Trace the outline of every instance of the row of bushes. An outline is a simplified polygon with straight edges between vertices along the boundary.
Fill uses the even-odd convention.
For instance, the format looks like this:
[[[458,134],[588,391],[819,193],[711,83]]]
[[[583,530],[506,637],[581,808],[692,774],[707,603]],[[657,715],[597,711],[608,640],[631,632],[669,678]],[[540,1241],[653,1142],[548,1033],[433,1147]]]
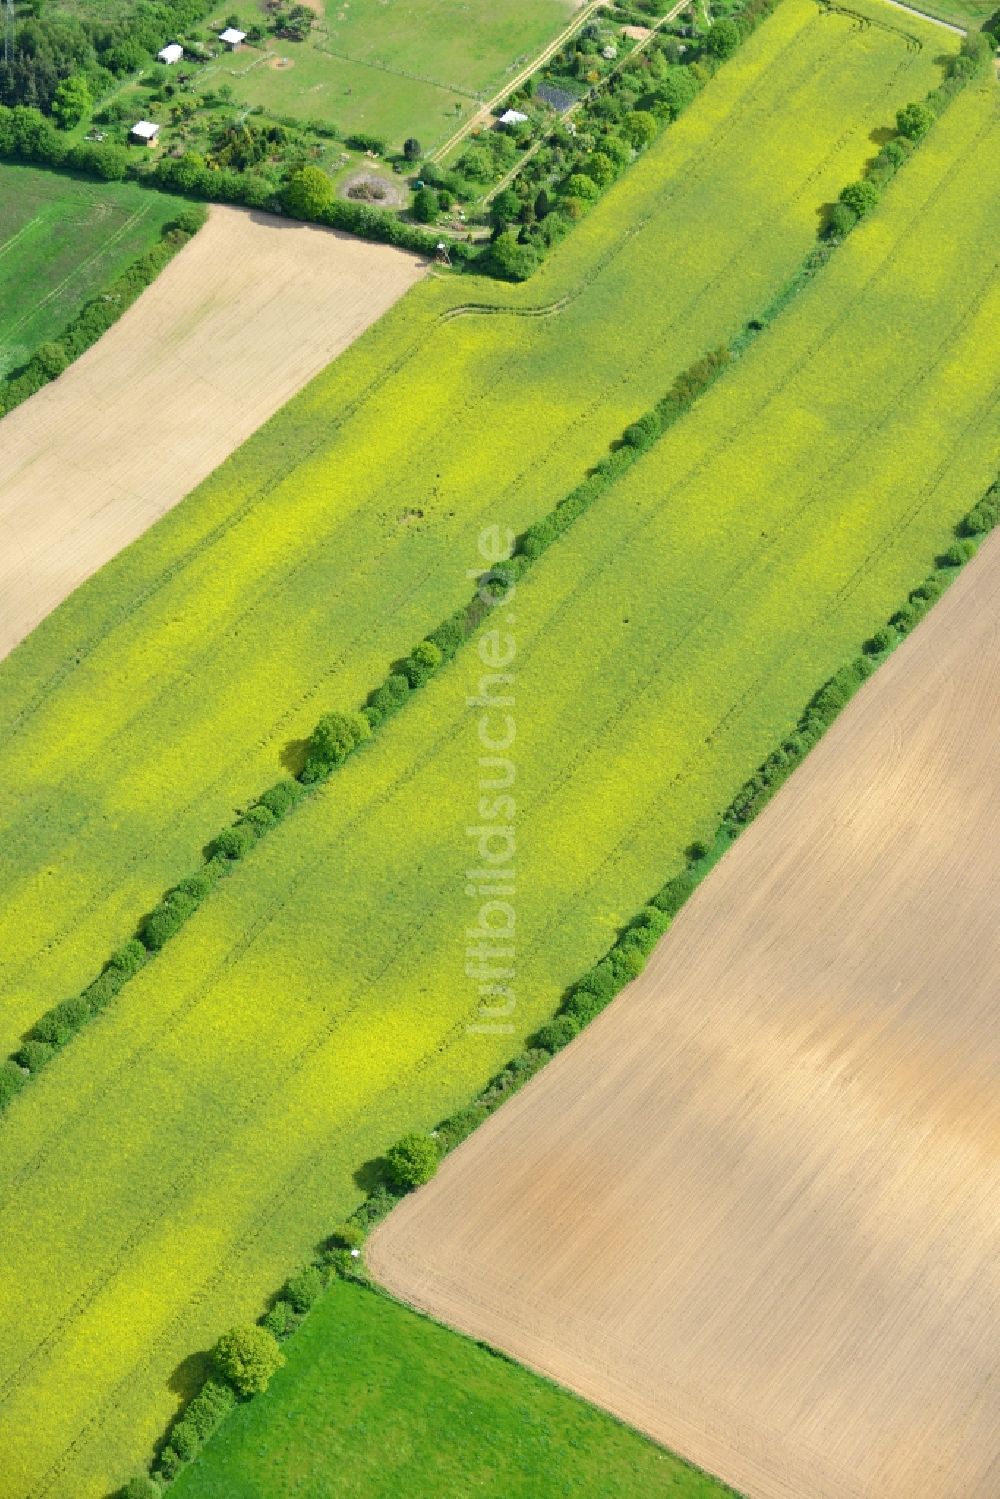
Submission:
[[[0,381],[0,416],[12,410],[51,381],[98,340],[156,278],[175,253],[190,240],[204,221],[204,210],[195,206],[184,208],[164,230],[159,242],[139,257],[101,293],[90,299],[56,339],[44,343],[29,361]]]
[[[943,81],[920,102],[911,102],[896,112],[896,136],[885,143],[859,179],[845,186],[830,213],[824,232],[834,240],[843,239],[863,217],[876,207],[884,190],[915,147],[969,80],[982,72],[993,58],[989,37],[976,31],[964,36],[958,54],[945,61]]]
[[[582,1031],[644,968],[648,958],[689,896],[742,830],[759,813],[883,659],[912,630],[1000,520],[1000,478],[955,528],[955,541],[928,576],[852,659],[812,696],[794,730],[744,783],[722,816],[711,842],[700,841],[689,848],[684,869],[669,878],[619,934],[607,953],[568,988],[557,1011],[467,1106],[446,1118],[430,1133],[410,1132],[386,1151],[378,1181],[349,1219],[335,1230],[312,1262],[295,1273],[276,1296],[258,1326],[234,1329],[216,1346],[215,1371],[172,1430],[153,1470],[158,1480],[169,1481],[195,1454],[236,1402],[264,1390],[272,1372],[283,1362],[279,1347],[335,1277],[366,1278],[359,1254],[368,1232],[408,1193],[431,1179],[442,1160]],[[122,1490],[123,1499],[152,1499],[161,1493],[159,1483],[142,1474]]]

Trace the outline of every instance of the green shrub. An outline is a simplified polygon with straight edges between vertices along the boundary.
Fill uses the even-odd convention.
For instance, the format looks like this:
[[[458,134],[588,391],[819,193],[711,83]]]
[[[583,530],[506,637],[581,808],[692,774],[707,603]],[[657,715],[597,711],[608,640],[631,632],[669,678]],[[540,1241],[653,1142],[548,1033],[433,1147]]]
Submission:
[[[236,824],[223,830],[210,844],[210,855],[232,862],[242,859],[256,846],[257,838],[254,828],[245,824]]]
[[[385,154],[387,147],[386,139],[379,135],[367,132],[358,131],[346,138],[346,144],[349,148],[360,151],[371,151],[375,154],[380,156]]]
[[[163,1489],[146,1474],[138,1474],[131,1478],[119,1492],[119,1499],[161,1499]]]
[[[650,904],[642,909],[632,921],[620,940],[620,944],[635,944],[640,948],[644,955],[648,955],[669,928],[671,919],[660,907]]]
[[[731,57],[740,45],[742,37],[739,25],[733,19],[725,18],[713,23],[708,32],[706,42],[707,51],[713,56],[721,60]]]
[[[562,1007],[562,1014],[572,1017],[581,1029],[599,1014],[606,1007],[613,995],[602,996],[587,988],[575,988]]]
[[[11,1059],[0,1062],[0,1110],[4,1109],[18,1092],[23,1088],[27,1080],[27,1074]]]
[[[464,626],[465,611],[463,610],[447,619],[429,634],[428,639],[439,648],[445,661],[452,658],[468,636]]]
[[[831,207],[827,222],[827,232],[831,238],[842,239],[846,237],[857,224],[859,217],[856,211],[845,202],[838,202]]]
[[[106,966],[106,971],[115,973],[122,976],[123,980],[130,978],[143,967],[147,959],[147,950],[138,938],[131,938],[111,956]]]
[[[212,890],[214,883],[212,876],[206,867],[178,882],[175,891],[190,898],[196,902],[200,902]]]
[[[423,640],[413,649],[402,665],[402,672],[406,676],[411,689],[417,689],[423,686],[442,664],[444,659],[443,653],[438,645],[432,640]]]
[[[61,1002],[46,1013],[33,1027],[32,1038],[57,1047],[64,1045],[92,1016],[92,1011],[83,996],[76,996]]]
[[[262,1318],[262,1326],[277,1339],[282,1339],[288,1336],[298,1324],[299,1319],[291,1303],[283,1299],[278,1299]]]
[[[477,1102],[451,1116],[438,1127],[438,1140],[443,1155],[470,1136],[490,1114],[490,1107],[485,1103]]]
[[[29,1039],[19,1048],[15,1059],[22,1067],[26,1068],[33,1074],[42,1070],[55,1054],[56,1049],[53,1044],[35,1039]]]
[[[193,236],[205,224],[207,217],[206,209],[201,205],[191,204],[180,209],[167,226],[168,230],[177,231],[189,237]]]
[[[915,142],[923,138],[933,125],[935,117],[932,111],[924,103],[912,102],[897,111],[896,120],[897,129],[900,135],[908,140]]]
[[[324,1288],[324,1280],[320,1271],[314,1264],[303,1268],[290,1278],[284,1287],[283,1296],[292,1306],[297,1313],[304,1314],[315,1302]]]
[[[879,193],[877,187],[871,182],[866,179],[848,184],[839,194],[840,202],[860,218],[876,207],[879,200]]]
[[[273,812],[267,806],[257,803],[250,806],[238,819],[238,825],[251,827],[258,838],[272,828],[277,820]]]
[[[216,1369],[242,1399],[265,1391],[272,1376],[286,1362],[273,1335],[263,1327],[252,1325],[235,1327],[219,1339],[213,1354]]]
[[[439,211],[438,193],[432,187],[424,186],[416,192],[412,206],[412,212],[417,221],[424,224],[430,224],[436,221]]]
[[[235,1404],[235,1398],[232,1388],[218,1380],[209,1379],[190,1403],[183,1417],[184,1423],[191,1428],[202,1444],[211,1435]]]
[[[177,1456],[181,1463],[188,1463],[196,1456],[202,1444],[195,1429],[184,1417],[176,1424],[171,1433],[169,1445]]]
[[[993,485],[965,517],[960,528],[963,536],[973,536],[987,533],[1000,522],[1000,485]]]
[[[401,673],[392,672],[380,686],[371,693],[363,715],[372,729],[377,728],[400,709],[408,698],[410,687],[407,677]]]
[[[161,1452],[157,1461],[157,1470],[161,1477],[169,1483],[181,1472],[184,1466],[184,1460],[170,1442]]]
[[[329,1247],[348,1249],[361,1248],[365,1240],[365,1234],[360,1225],[352,1222],[344,1222],[336,1227],[329,1237],[328,1242]]]
[[[623,439],[627,445],[641,451],[650,447],[662,433],[662,423],[656,411],[647,411],[624,430]]]
[[[429,1181],[436,1171],[439,1161],[439,1149],[435,1141],[426,1135],[412,1133],[403,1137],[386,1152],[386,1166],[389,1182],[400,1191],[409,1191]]]
[[[330,207],[334,199],[333,183],[322,170],[314,165],[305,165],[291,174],[282,195],[284,208],[291,216],[310,221],[318,220]]]
[[[676,915],[695,888],[696,882],[694,874],[688,869],[668,880],[654,898],[653,904],[670,918]]]
[[[350,754],[371,735],[371,726],[364,714],[352,712],[332,711],[320,718],[310,738],[305,765],[300,778],[303,784],[311,784],[326,778],[332,771],[344,763]]]
[[[81,996],[93,1014],[98,1014],[116,997],[123,985],[127,980],[126,976],[113,969],[108,968],[88,985],[83,991]]]
[[[532,274],[539,264],[538,250],[531,244],[521,244],[514,230],[504,230],[492,244],[489,259],[490,265],[494,273],[504,279],[517,282],[525,280]]]
[[[580,1026],[575,1016],[567,1011],[559,1015],[538,1030],[532,1038],[532,1044],[542,1050],[554,1054],[563,1048],[578,1034]]]
[[[140,931],[141,940],[150,952],[158,952],[180,929],[197,908],[198,900],[192,895],[178,888],[170,892],[142,921]]]
[[[954,542],[945,553],[942,559],[946,567],[961,567],[975,555],[978,548],[977,542],[970,537]]]
[[[286,778],[279,781],[262,794],[258,801],[259,805],[267,807],[278,821],[283,818],[299,800],[302,794],[302,788],[298,782],[290,778]]]
[[[331,1247],[324,1252],[323,1261],[330,1275],[362,1283],[367,1283],[367,1272],[362,1259],[354,1257],[352,1251],[343,1248]]]
[[[869,640],[865,642],[864,650],[871,655],[881,655],[891,649],[897,641],[896,631],[891,626],[886,625],[877,630]]]

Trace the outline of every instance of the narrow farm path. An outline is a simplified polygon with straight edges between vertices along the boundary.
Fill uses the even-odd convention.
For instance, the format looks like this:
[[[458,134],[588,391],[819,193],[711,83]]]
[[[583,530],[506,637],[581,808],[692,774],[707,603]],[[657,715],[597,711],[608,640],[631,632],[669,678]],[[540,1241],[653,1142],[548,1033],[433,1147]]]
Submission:
[[[3,418],[0,448],[0,659],[75,588],[177,503],[425,273],[426,264],[411,254],[318,228],[216,205],[203,229],[101,340],[52,384]]]

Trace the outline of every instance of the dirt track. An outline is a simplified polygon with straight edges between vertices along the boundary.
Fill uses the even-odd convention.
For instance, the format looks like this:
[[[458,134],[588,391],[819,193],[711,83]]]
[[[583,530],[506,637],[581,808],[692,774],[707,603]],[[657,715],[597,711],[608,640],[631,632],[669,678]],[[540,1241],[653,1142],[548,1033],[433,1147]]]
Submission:
[[[541,1075],[446,1162],[434,1183],[405,1202],[375,1235],[368,1257],[374,1272],[393,1292],[599,1402],[757,1499],[990,1499],[1000,1494],[1000,932],[996,906],[1000,857],[1000,535],[862,692],[806,763],[690,902],[639,980]]]
[[[0,421],[0,659],[73,589],[177,503],[315,374],[383,313],[427,268],[414,255],[315,227],[231,208],[212,207],[208,223],[113,328],[60,378]]]

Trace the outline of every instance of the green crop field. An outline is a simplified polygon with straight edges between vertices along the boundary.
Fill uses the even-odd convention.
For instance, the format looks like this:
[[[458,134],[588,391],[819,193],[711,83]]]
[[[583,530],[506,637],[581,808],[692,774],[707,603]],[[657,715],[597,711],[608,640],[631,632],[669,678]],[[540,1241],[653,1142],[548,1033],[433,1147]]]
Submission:
[[[732,335],[766,304],[813,244],[819,211],[873,150],[869,135],[907,99],[922,96],[937,77],[938,33],[918,50],[900,33],[822,13],[810,0],[788,0],[524,289],[431,277],[260,433],[188,501],[69,601],[0,668],[0,814],[7,828],[0,917],[0,1045],[6,1052],[44,1008],[76,989],[242,801],[266,786],[326,705],[359,701],[392,659],[462,599],[483,516],[519,528],[545,511],[695,356]],[[454,315],[464,304],[480,302],[520,311],[550,307],[550,317]]]
[[[623,1499],[723,1499],[730,1491],[569,1394],[381,1296],[345,1282],[324,1298],[286,1349],[289,1361],[264,1398],[240,1409],[201,1458],[175,1485],[176,1499],[289,1499],[295,1495],[422,1499],[561,1499],[568,1495],[616,1495]],[[358,1432],[371,1433],[373,1440],[357,1441]]]
[[[920,0],[916,8],[925,13],[966,29],[979,29],[998,12],[993,0]]]
[[[982,252],[1000,228],[1000,121],[993,84],[963,94],[887,193],[883,204],[727,377],[536,566],[504,623],[516,636],[517,998],[510,1035],[479,1030],[477,982],[465,972],[474,913],[463,873],[478,861],[466,829],[491,815],[482,810],[474,698],[482,668],[470,648],[208,900],[188,927],[13,1105],[0,1131],[0,1345],[0,1416],[5,1462],[0,1491],[100,1496],[142,1456],[192,1375],[189,1357],[248,1314],[361,1194],[354,1172],[408,1127],[427,1125],[465,1100],[555,1005],[565,982],[596,957],[790,723],[813,688],[889,613],[993,475],[1000,428],[1000,371],[990,333],[1000,315],[1000,267]],[[451,573],[476,565],[475,534],[483,522],[518,522],[498,443],[493,481],[450,538]],[[132,680],[174,663],[169,626],[184,628],[190,606],[175,598],[162,636],[132,643]],[[274,701],[294,702],[301,640],[287,656],[267,656]],[[246,744],[258,748],[253,686],[237,655],[230,663]],[[353,702],[360,694],[357,662],[323,682],[323,703]],[[70,900],[72,883],[39,848],[32,878]],[[164,563],[141,546],[132,554],[132,588],[151,587]],[[144,818],[151,839],[155,804],[165,827],[185,803],[163,781]],[[102,827],[110,850],[127,793],[117,788]],[[345,643],[367,671],[369,637],[354,645],[324,617],[326,639]],[[74,744],[53,744],[46,773],[64,756],[81,785]],[[221,606],[238,582],[218,563],[212,581]],[[352,607],[382,609],[367,573]],[[405,645],[439,614],[424,595],[420,626],[406,623]],[[215,730],[220,759],[234,750],[233,727]],[[400,463],[420,459],[404,421]],[[298,725],[286,717],[263,769]],[[271,557],[288,536],[271,510]],[[639,375],[616,412],[638,410]],[[299,598],[321,599],[303,567]],[[82,889],[95,880],[84,861],[74,873]],[[113,589],[100,608],[123,606]]]
[[[88,299],[100,291],[135,258],[159,239],[162,228],[177,212],[177,201],[131,184],[97,184],[26,166],[0,164],[0,376],[23,363],[46,341],[57,336]]]
[[[330,0],[306,41],[272,41],[260,49],[247,48],[212,65],[203,74],[213,85],[228,81],[238,100],[279,114],[326,121],[346,133],[363,129],[383,136],[398,149],[407,136],[417,136],[429,150],[455,128],[571,23],[577,7],[571,0],[500,0],[488,6],[465,0]],[[236,6],[234,12],[247,26],[260,16],[259,8]]]

